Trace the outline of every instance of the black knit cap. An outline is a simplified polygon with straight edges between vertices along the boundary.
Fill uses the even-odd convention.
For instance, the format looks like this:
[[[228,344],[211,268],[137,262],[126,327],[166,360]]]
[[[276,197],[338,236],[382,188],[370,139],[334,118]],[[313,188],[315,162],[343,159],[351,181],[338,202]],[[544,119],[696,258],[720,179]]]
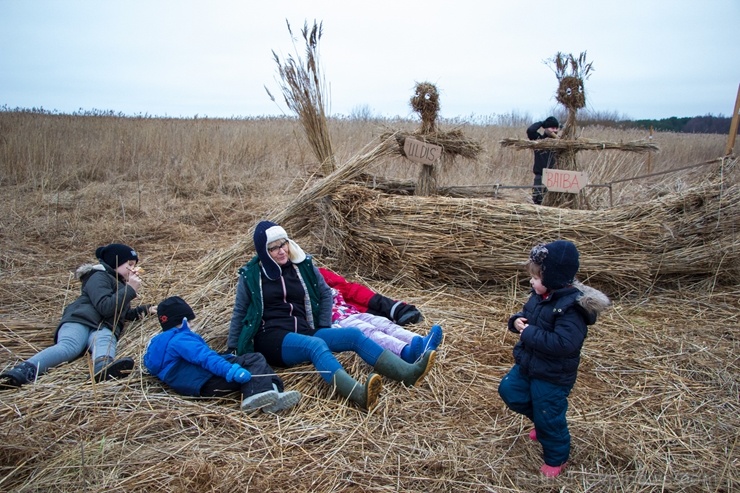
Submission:
[[[193,320],[195,315],[191,307],[179,296],[173,296],[167,298],[158,304],[157,309],[158,319],[163,331],[167,330],[180,325],[185,317],[188,320]]]
[[[117,269],[121,265],[126,263],[131,260],[138,262],[139,258],[137,252],[129,246],[124,244],[113,243],[105,246],[98,247],[95,252],[96,258],[103,262],[113,269]]]
[[[557,128],[559,127],[559,123],[557,119],[555,117],[551,116],[547,118],[547,119],[543,121],[542,126],[544,128]]]
[[[579,267],[579,253],[576,247],[572,242],[564,240],[558,240],[545,244],[540,244],[532,248],[530,255],[530,261],[541,266],[541,280],[543,285],[550,290],[560,289],[573,283]]]

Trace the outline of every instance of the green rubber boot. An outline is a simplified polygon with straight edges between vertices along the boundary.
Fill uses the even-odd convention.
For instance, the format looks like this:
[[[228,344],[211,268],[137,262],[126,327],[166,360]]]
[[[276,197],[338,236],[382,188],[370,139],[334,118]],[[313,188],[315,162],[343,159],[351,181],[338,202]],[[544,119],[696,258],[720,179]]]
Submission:
[[[436,351],[426,351],[417,362],[412,364],[406,362],[389,350],[384,350],[375,364],[374,369],[377,373],[403,383],[406,386],[413,386],[420,382],[423,378],[430,370],[433,365],[436,358]]]
[[[365,385],[362,385],[350,376],[343,370],[338,370],[333,375],[334,384],[339,394],[353,402],[365,410],[371,410],[375,405],[382,389],[382,380],[379,375],[372,373],[368,376]]]

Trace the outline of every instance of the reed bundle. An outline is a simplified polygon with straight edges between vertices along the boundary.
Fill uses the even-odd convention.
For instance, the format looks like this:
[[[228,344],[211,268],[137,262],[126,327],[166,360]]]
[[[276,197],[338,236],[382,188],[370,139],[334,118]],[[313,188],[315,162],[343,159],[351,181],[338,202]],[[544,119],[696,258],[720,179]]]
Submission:
[[[413,132],[404,132],[386,133],[381,136],[382,140],[394,134],[398,144],[397,154],[405,157],[404,147],[406,138],[411,138],[443,147],[443,154],[451,156],[460,156],[469,159],[474,159],[483,151],[483,147],[481,143],[472,139],[466,138],[461,130],[457,129],[447,131],[436,131],[432,133],[423,133],[419,131]]]
[[[501,140],[500,143],[503,147],[512,147],[518,150],[526,149],[537,150],[573,151],[588,150],[598,151],[603,150],[616,150],[639,153],[656,152],[660,150],[656,144],[646,141],[616,142],[603,142],[584,139],[571,140],[559,139],[545,139],[534,141],[519,139],[507,138]]]

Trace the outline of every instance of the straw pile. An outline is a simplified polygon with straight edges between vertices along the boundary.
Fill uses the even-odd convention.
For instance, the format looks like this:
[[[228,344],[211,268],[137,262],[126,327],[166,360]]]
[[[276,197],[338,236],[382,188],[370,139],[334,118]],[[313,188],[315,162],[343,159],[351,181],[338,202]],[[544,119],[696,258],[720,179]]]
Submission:
[[[520,307],[526,294],[514,285],[501,290],[440,287],[424,291],[402,290],[374,282],[375,286],[420,305],[428,320],[442,323],[447,333],[435,368],[420,387],[407,389],[386,380],[379,406],[368,415],[339,400],[308,366],[280,371],[288,387],[305,393],[299,407],[282,415],[246,416],[238,410],[236,399],[196,400],[180,397],[137,369],[130,379],[93,385],[85,374],[89,362],[82,360],[60,367],[20,390],[0,393],[0,419],[3,423],[0,447],[0,488],[4,491],[222,492],[245,491],[390,491],[445,492],[449,491],[570,492],[612,491],[731,492],[740,484],[736,463],[739,427],[737,339],[739,291],[676,293],[633,303],[619,302],[592,328],[584,350],[580,376],[570,400],[569,419],[573,443],[569,470],[558,480],[547,480],[538,473],[540,447],[526,437],[530,424],[504,407],[494,390],[512,362],[511,349],[516,339],[503,328],[507,316]],[[231,303],[224,297],[197,308],[202,333],[216,348],[221,346],[226,319],[217,314]],[[31,353],[22,340],[38,340],[39,327],[4,326],[1,344],[20,356]],[[119,349],[138,360],[156,323],[149,321],[132,326]],[[353,356],[341,356],[351,374],[365,376],[370,369]],[[712,328],[705,325],[707,312],[712,314]]]
[[[643,292],[655,283],[686,281],[709,278],[721,283],[734,283],[740,273],[740,241],[737,236],[740,213],[740,188],[721,189],[718,185],[708,185],[646,202],[603,211],[574,211],[482,199],[416,198],[385,194],[358,187],[347,187],[334,197],[334,204],[345,221],[345,241],[338,253],[346,265],[355,265],[363,272],[388,279],[406,276],[412,279],[461,285],[489,281],[503,283],[521,273],[521,264],[532,245],[539,241],[561,237],[574,241],[582,252],[581,275],[592,282],[624,292]]]

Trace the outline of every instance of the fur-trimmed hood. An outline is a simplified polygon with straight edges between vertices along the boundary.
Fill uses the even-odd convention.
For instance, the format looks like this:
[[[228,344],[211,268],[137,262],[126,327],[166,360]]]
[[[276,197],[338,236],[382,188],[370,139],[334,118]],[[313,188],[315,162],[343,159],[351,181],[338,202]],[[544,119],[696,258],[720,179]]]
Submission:
[[[611,305],[610,299],[602,292],[592,287],[585,285],[579,281],[575,281],[572,286],[579,290],[581,294],[577,298],[577,303],[589,316],[595,320],[597,316]]]
[[[85,277],[88,276],[95,271],[100,271],[105,272],[109,270],[103,265],[99,263],[97,264],[86,263],[77,268],[75,275],[76,279],[81,280]]]

